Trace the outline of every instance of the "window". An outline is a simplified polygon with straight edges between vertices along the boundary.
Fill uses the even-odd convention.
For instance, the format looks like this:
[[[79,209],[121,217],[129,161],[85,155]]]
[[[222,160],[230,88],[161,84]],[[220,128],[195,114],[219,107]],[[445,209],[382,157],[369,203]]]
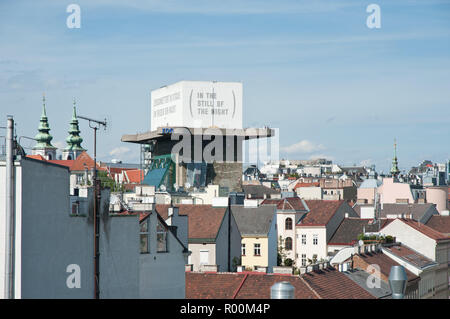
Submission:
[[[149,220],[147,217],[140,225],[140,253],[142,254],[149,253],[149,239],[148,224]]]
[[[288,250],[292,250],[292,239],[291,237],[287,237],[285,240],[285,249]]]
[[[246,255],[246,248],[244,243],[242,244],[241,245],[241,255],[244,256]]]
[[[200,265],[208,265],[209,263],[209,250],[200,250]]]
[[[306,234],[302,234],[302,245],[306,245]]]
[[[260,256],[261,254],[261,248],[259,243],[255,244],[254,245],[254,255],[256,256]]]
[[[302,256],[301,260],[302,266],[306,266],[306,254],[302,254],[301,256]]]
[[[72,215],[78,215],[79,213],[79,204],[78,202],[74,202],[73,204],[72,202]]]
[[[287,218],[285,221],[285,230],[292,230],[292,220],[291,218]]]
[[[318,236],[319,235],[315,234],[313,236],[313,245],[318,245]]]
[[[166,228],[162,225],[160,221],[158,221],[157,228],[157,252],[167,252],[167,232]]]

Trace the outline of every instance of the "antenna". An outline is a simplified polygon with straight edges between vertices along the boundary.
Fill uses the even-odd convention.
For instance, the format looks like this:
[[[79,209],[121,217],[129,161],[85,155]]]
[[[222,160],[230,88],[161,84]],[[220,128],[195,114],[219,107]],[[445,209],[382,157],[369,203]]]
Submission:
[[[93,171],[94,193],[94,205],[93,209],[94,229],[94,299],[100,299],[100,266],[100,251],[99,247],[100,231],[100,224],[99,215],[97,211],[100,206],[101,194],[101,185],[100,181],[97,177],[96,145],[96,140],[97,130],[103,125],[106,131],[107,122],[106,124],[106,119],[103,121],[96,120],[88,117],[77,115],[77,119],[78,118],[89,121],[89,127],[94,130],[94,166]]]

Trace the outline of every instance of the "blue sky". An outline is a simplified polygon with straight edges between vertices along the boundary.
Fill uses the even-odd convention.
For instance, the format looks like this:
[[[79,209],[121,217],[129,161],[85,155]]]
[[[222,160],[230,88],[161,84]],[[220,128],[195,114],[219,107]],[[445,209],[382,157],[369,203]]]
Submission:
[[[324,156],[344,165],[361,164],[375,164],[379,170],[389,170],[391,161],[393,138],[397,138],[400,169],[406,169],[425,159],[442,162],[449,158],[450,116],[450,0],[328,1],[276,1],[246,0],[84,1],[12,1],[0,0],[0,113],[5,121],[7,113],[15,116],[19,137],[36,135],[42,104],[42,92],[46,93],[47,109],[54,145],[63,148],[69,126],[73,96],[77,99],[78,113],[100,119],[107,118],[111,125],[108,130],[99,134],[98,157],[102,160],[119,158],[125,161],[139,162],[138,146],[120,142],[121,135],[149,130],[150,122],[150,90],[181,80],[243,81],[244,90],[244,126],[268,126],[280,128],[281,158],[304,159]],[[66,8],[71,2],[81,6],[81,29],[68,29]],[[373,2],[381,7],[381,29],[368,29],[366,7]],[[83,146],[92,151],[92,133],[85,123],[81,123]]]

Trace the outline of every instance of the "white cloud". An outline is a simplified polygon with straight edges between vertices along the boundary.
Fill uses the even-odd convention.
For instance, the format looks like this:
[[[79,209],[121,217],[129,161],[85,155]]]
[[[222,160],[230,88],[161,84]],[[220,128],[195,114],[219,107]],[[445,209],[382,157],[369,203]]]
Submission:
[[[130,149],[126,147],[119,147],[112,149],[109,153],[109,155],[119,157],[124,155],[131,151],[130,150]]]
[[[296,143],[288,146],[282,147],[281,146],[281,151],[289,154],[296,153],[301,153],[303,154],[308,153],[312,153],[318,151],[324,150],[326,148],[321,144],[315,144],[315,143],[308,140],[303,140],[301,141]]]
[[[65,147],[65,143],[62,141],[56,141],[52,143],[52,144],[60,150],[63,150]]]
[[[324,154],[314,154],[309,157],[309,160],[321,159],[325,159],[333,161],[336,159],[332,156]]]
[[[361,161],[360,160],[360,165],[363,166],[371,166],[373,163],[372,159],[366,159]]]

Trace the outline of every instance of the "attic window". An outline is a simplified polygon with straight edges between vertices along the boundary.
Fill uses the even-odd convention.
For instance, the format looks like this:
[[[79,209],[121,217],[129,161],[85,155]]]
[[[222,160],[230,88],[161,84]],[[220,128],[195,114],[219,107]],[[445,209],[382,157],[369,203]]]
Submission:
[[[167,232],[166,228],[162,225],[160,221],[158,221],[157,228],[157,251],[158,253],[163,252],[168,252],[167,245]]]
[[[141,223],[140,226],[140,253],[142,254],[149,253],[149,236],[148,227],[149,219],[147,219]]]

